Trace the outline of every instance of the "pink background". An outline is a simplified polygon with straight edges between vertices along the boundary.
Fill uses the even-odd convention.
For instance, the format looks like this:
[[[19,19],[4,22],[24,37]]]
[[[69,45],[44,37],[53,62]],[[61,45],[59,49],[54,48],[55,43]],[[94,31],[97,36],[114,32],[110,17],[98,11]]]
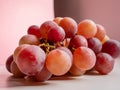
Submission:
[[[52,20],[54,16],[53,7],[53,0],[0,0],[0,64],[4,64],[8,56],[12,54],[14,50],[17,47],[20,37],[27,33],[26,32],[28,27],[29,26],[33,24],[39,25],[43,22],[47,20]],[[119,7],[120,9],[119,3],[120,5],[120,0],[80,0],[80,8],[81,18],[84,19],[88,18],[93,20],[97,23],[102,24],[106,29],[108,35],[112,38],[116,39],[120,41],[119,35],[120,23],[120,14]]]
[[[35,25],[39,25],[43,22],[47,20],[49,20],[53,19],[53,0],[0,0],[0,64],[4,64],[8,56],[12,54],[15,48],[17,47],[20,37],[26,34],[27,29],[30,25],[35,24]]]

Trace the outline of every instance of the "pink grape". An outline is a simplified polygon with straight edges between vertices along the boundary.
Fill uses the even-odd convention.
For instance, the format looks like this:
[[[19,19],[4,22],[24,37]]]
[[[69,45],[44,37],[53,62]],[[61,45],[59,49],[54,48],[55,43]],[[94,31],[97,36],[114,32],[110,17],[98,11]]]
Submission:
[[[92,49],[96,54],[100,52],[102,49],[102,44],[98,38],[92,37],[94,38],[91,38],[87,40],[88,42],[88,47]]]
[[[82,47],[78,47],[77,50],[76,48],[73,54],[73,62],[78,69],[85,70],[89,70],[94,67],[94,66],[96,62],[96,56],[94,52],[92,52],[94,51],[89,48],[81,46]]]
[[[35,77],[37,81],[42,81],[40,82],[46,81],[51,78],[52,74],[50,73],[46,67],[47,66],[44,66],[41,71],[36,74]]]
[[[43,67],[45,62],[45,57],[46,57],[45,53],[40,47],[33,45],[29,45],[27,46],[20,51],[17,56],[16,63],[21,72],[29,76],[32,76],[37,75],[35,74],[42,70]]]
[[[95,36],[97,32],[97,28],[95,22],[89,19],[86,19],[82,21],[78,24],[78,29],[77,33],[78,35],[82,35],[86,38],[89,39],[87,38],[91,38]]]
[[[69,54],[62,50],[58,49],[53,49],[55,50],[50,51],[47,56],[46,59],[46,66],[49,71],[54,75],[59,76],[66,74],[69,70],[72,64],[71,57],[70,58]]]
[[[26,44],[35,45],[39,45],[40,43],[39,39],[35,36],[33,35],[28,34],[30,35],[25,35],[21,37],[19,41],[19,45]]]
[[[66,34],[65,38],[66,36],[66,38],[70,38],[74,36],[77,32],[77,24],[75,20],[70,17],[64,17],[60,22],[59,24],[64,30]]]
[[[114,60],[109,54],[105,53],[100,53],[98,54],[97,55],[97,59],[94,69],[95,67],[95,70],[99,72],[101,74],[106,74],[110,73],[113,69],[114,65]]]
[[[35,25],[32,25],[28,28],[27,33],[30,34],[34,35],[38,38],[42,37],[41,36],[39,30],[40,29],[39,26]]]
[[[56,27],[49,29],[48,34],[48,40],[52,42],[58,42],[63,41],[63,40],[65,37],[65,33],[63,29],[61,27],[57,26]]]
[[[11,73],[10,66],[11,68],[11,64],[13,60],[13,55],[10,55],[7,59],[5,64],[7,71]]]
[[[103,44],[102,51],[103,52],[105,52],[109,54],[114,58],[117,58],[120,54],[120,42],[116,40],[111,39],[107,41]]]

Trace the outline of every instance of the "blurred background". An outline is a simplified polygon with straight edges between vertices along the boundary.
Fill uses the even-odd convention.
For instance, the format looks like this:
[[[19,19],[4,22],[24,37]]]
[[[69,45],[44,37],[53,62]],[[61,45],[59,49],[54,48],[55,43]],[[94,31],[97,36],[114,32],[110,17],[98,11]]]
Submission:
[[[109,37],[120,41],[119,35],[119,31],[120,25],[119,26],[120,16],[119,18],[120,14],[119,7],[120,9],[119,3],[120,5],[120,0],[0,0],[0,64],[5,64],[5,62],[9,55],[11,55],[16,47],[18,46],[18,42],[21,37],[22,36],[27,33],[28,32],[26,32],[29,26],[34,24],[35,25],[39,25],[40,27],[40,24],[47,20],[53,20],[54,16],[69,16],[73,18],[79,23],[81,20],[86,19],[91,19],[97,23],[101,24],[102,25],[106,28],[107,33]]]
[[[9,55],[11,55],[16,47],[18,46],[18,42],[21,37],[27,33],[27,30],[30,25],[36,25],[40,26],[41,23],[47,20],[52,20],[54,16],[53,1],[54,0],[0,0],[0,64],[4,64]]]

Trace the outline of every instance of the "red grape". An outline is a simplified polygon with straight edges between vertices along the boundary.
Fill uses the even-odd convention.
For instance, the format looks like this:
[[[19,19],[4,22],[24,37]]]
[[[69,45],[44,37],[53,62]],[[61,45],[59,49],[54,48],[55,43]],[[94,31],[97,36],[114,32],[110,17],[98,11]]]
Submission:
[[[36,25],[32,25],[28,28],[27,33],[30,34],[34,35],[38,38],[42,37],[41,36],[39,30],[40,28]]]
[[[92,49],[96,54],[100,52],[102,48],[102,44],[99,39],[98,39],[94,37],[89,39],[88,40],[88,47]]]
[[[70,40],[69,47],[71,48],[75,48],[75,49],[81,46],[83,46],[87,47],[88,46],[88,42],[87,42],[86,38],[81,35],[76,35]]]
[[[11,73],[10,67],[13,60],[13,55],[10,55],[7,59],[5,64],[7,71],[9,71]]]
[[[105,52],[109,54],[114,58],[117,58],[120,54],[120,42],[116,40],[111,39],[107,41],[103,44],[102,51],[103,52]]]
[[[97,59],[94,69],[95,67],[95,70],[99,72],[101,74],[107,74],[111,72],[114,66],[114,60],[109,54],[105,53],[101,53],[97,54]]]
[[[63,40],[65,37],[65,33],[63,29],[61,27],[57,26],[56,27],[49,29],[48,34],[48,40],[52,42],[58,42],[63,41]]]

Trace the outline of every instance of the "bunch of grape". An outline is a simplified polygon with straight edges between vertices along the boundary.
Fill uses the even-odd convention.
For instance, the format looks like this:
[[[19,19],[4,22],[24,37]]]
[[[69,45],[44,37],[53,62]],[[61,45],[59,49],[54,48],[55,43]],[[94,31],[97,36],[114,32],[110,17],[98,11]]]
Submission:
[[[13,74],[14,77],[19,78],[17,77],[22,77],[31,76],[38,81],[45,81],[49,79],[53,76],[60,76],[64,75],[68,73],[75,76],[79,76],[83,75],[87,72],[91,71],[95,71],[100,74],[107,74],[111,72],[114,66],[115,60],[119,55],[120,53],[120,42],[116,40],[112,39],[109,38],[104,27],[102,25],[98,24],[97,24],[93,21],[89,19],[86,19],[77,24],[75,20],[73,18],[69,17],[57,17],[53,19],[55,20],[47,21],[46,21],[40,25],[40,27],[36,25],[32,25],[28,28],[27,33],[27,34],[21,37],[19,41],[19,44],[15,49],[12,55],[10,55],[6,61],[6,67],[9,72]]]

